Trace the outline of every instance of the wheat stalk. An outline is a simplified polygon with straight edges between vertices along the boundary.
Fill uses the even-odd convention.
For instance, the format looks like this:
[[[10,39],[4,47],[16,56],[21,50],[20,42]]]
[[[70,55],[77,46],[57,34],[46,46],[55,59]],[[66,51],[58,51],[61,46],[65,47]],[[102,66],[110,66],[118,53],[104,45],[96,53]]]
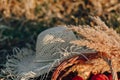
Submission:
[[[113,61],[116,59],[119,59],[120,55],[120,38],[119,34],[115,33],[117,32],[115,31],[111,28],[109,28],[105,25],[104,21],[103,23],[99,17],[92,17],[92,20],[98,25],[93,27],[87,25],[83,26],[81,26],[81,25],[77,27],[75,26],[71,26],[71,29],[76,32],[79,36],[83,37],[84,38],[79,40],[73,41],[71,41],[71,43],[79,45],[86,46],[99,52],[100,52],[100,55],[104,58],[108,59],[110,62],[107,61],[111,69],[112,74],[113,76],[113,80],[118,80],[116,71],[116,67],[115,66],[117,65],[113,65]]]

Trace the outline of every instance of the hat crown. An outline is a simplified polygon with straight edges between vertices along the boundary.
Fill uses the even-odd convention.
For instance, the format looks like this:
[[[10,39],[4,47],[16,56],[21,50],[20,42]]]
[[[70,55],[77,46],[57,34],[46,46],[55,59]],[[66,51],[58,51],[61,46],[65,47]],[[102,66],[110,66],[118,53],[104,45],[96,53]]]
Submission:
[[[54,56],[52,56],[56,51],[57,53],[60,48],[64,48],[68,46],[69,45],[71,44],[69,42],[73,40],[76,40],[76,37],[72,31],[67,29],[66,27],[53,27],[55,28],[48,29],[39,34],[37,39],[36,48],[36,59],[45,59],[58,58],[59,56],[59,54],[58,54]]]

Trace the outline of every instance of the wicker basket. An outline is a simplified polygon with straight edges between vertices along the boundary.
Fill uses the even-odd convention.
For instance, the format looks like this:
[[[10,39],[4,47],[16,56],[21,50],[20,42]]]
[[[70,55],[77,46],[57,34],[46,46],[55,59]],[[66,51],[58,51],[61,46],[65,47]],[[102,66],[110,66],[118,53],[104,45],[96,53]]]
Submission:
[[[101,75],[107,76],[111,75],[112,77],[111,73],[110,68],[107,62],[105,61],[107,60],[102,59],[104,58],[100,56],[99,53],[84,53],[84,55],[89,59],[85,59],[83,56],[79,55],[74,56],[66,60],[65,60],[58,66],[57,67],[54,71],[52,77],[52,79],[50,80],[112,80],[112,78],[110,79],[109,77],[105,79],[102,78],[98,79],[92,79],[92,77],[98,74],[103,74]],[[75,79],[73,78],[77,76],[79,76],[81,78],[83,79]],[[118,78],[120,78],[120,72],[118,72]],[[116,66],[119,68],[120,66]],[[115,62],[117,62],[116,60]],[[116,65],[115,63],[114,65]]]

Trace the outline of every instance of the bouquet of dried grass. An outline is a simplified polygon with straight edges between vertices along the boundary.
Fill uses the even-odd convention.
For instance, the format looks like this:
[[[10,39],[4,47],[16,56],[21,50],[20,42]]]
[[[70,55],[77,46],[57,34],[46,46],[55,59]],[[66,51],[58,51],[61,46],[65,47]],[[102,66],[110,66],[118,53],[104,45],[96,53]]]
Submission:
[[[120,44],[120,38],[119,34],[118,34],[112,29],[107,27],[104,22],[103,22],[97,17],[92,17],[93,21],[98,25],[93,27],[89,26],[70,26],[70,30],[71,28],[80,38],[80,39],[73,41],[69,42],[75,44],[79,46],[85,46],[96,51],[97,52],[87,53],[83,52],[82,54],[85,56],[86,56],[86,58],[80,55],[77,55],[72,57],[68,59],[63,61],[55,70],[52,77],[52,80],[116,80],[120,79]]]

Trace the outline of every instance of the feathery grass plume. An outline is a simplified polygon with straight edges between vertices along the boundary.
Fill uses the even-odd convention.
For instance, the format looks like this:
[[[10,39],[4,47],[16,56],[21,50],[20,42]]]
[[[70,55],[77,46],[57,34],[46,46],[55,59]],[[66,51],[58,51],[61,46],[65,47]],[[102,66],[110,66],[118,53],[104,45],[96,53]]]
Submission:
[[[118,69],[120,65],[119,66],[120,62],[119,64],[120,58],[119,60],[120,56],[120,38],[119,34],[115,33],[117,32],[115,31],[111,28],[109,28],[105,25],[104,21],[103,23],[99,17],[92,17],[93,21],[96,21],[94,22],[98,25],[93,27],[87,25],[83,26],[77,26],[79,27],[73,26],[72,25],[72,30],[76,32],[78,35],[83,37],[83,39],[72,41],[71,42],[71,43],[79,45],[86,46],[99,52],[102,57],[106,59],[111,69],[111,72],[113,76],[113,80],[117,80],[117,78],[116,71],[120,71],[120,69]]]

